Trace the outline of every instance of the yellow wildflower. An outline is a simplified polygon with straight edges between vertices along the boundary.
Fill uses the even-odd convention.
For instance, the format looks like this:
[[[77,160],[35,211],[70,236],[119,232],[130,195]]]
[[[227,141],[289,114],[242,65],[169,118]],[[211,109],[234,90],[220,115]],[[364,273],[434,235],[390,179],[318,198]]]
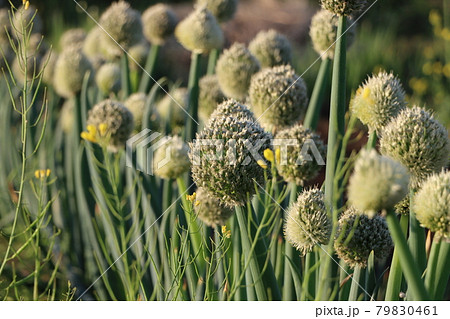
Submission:
[[[264,157],[270,162],[273,163],[274,161],[274,154],[272,150],[268,148],[269,149],[265,149],[263,155],[264,153]]]
[[[423,65],[422,70],[425,75],[431,75],[433,71],[433,67],[431,63],[428,62]]]
[[[186,195],[186,199],[191,202],[194,202],[196,198],[196,192],[195,192],[191,195]]]
[[[281,161],[281,153],[280,148],[277,148],[275,151],[275,158],[277,163],[280,163]]]
[[[25,1],[24,9],[27,10],[28,9],[30,4],[29,1]]]
[[[222,229],[222,233],[225,238],[230,238],[231,236],[231,230],[227,230],[227,226],[225,225],[223,225],[221,231]]]
[[[90,142],[95,143],[97,142],[97,140],[95,136],[95,135],[92,134],[84,131],[85,132],[81,132],[80,137],[81,135],[81,138]]]
[[[262,161],[264,160],[259,160],[258,159],[257,164],[264,169],[267,169],[268,166],[267,166],[266,162]]]
[[[101,136],[105,136],[107,132],[108,127],[106,123],[103,123],[99,125],[98,129]]]
[[[49,177],[51,173],[51,170],[49,169],[45,169],[47,170],[36,170],[34,174],[35,178],[38,179],[43,179]]]
[[[450,78],[450,64],[446,64],[443,68],[443,73],[445,77]]]

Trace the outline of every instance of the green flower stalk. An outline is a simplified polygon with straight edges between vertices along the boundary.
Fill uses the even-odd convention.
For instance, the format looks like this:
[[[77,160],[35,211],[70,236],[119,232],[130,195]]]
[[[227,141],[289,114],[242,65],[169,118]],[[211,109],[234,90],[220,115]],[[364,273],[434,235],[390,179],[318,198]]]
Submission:
[[[366,4],[366,0],[321,0],[322,9],[323,8],[337,15],[344,16],[348,16],[356,14],[362,10]]]
[[[170,91],[169,94],[164,96],[156,105],[156,109],[161,118],[162,122],[169,123],[171,128],[176,131],[181,129],[185,124],[187,113],[181,108],[187,108],[189,101],[189,94],[187,88],[177,88]]]
[[[199,7],[177,25],[175,31],[175,35],[179,42],[188,50],[195,53],[202,54],[210,52],[213,49],[219,49],[223,46],[224,40],[223,33],[215,17],[211,13],[210,11],[203,7]]]
[[[88,113],[87,125],[95,127],[99,131],[101,135],[107,138],[108,143],[107,147],[110,152],[117,152],[123,148],[126,142],[133,130],[134,126],[133,115],[122,103],[108,99],[95,105]],[[105,132],[101,132],[101,124],[106,126]]]
[[[206,75],[200,79],[199,84],[199,116],[202,121],[206,122],[217,107],[221,103],[226,99],[225,96],[220,88],[217,76],[215,75]]]
[[[250,42],[249,46],[249,50],[258,60],[263,68],[289,64],[291,63],[292,55],[292,48],[290,43],[288,39],[283,35],[272,29],[271,30],[259,32],[254,39]]]
[[[362,150],[358,158],[355,163],[354,172],[349,181],[348,192],[349,202],[356,208],[371,217],[383,210],[390,210],[409,193],[409,172],[402,164],[387,157],[378,155],[376,151],[372,150]]]
[[[74,96],[81,91],[83,79],[86,73],[92,71],[92,66],[90,62],[78,46],[72,46],[65,49],[59,56],[55,66],[53,84],[56,92],[63,97],[69,98]]]
[[[432,175],[422,183],[421,187],[414,197],[412,206],[418,220],[422,226],[427,228],[436,233],[436,236],[448,238],[450,237],[450,171],[442,171],[441,173]]]
[[[65,134],[69,134],[73,131],[73,127],[75,122],[74,117],[74,110],[75,104],[73,99],[67,99],[62,106],[59,119],[61,124],[62,129]]]
[[[221,90],[227,97],[239,100],[243,100],[246,98],[250,84],[252,76],[260,70],[260,66],[258,61],[242,43],[235,43],[228,49],[224,51],[217,62],[216,72]]]
[[[176,179],[185,173],[189,171],[190,165],[190,161],[188,156],[189,148],[187,144],[178,136],[171,137],[166,137],[164,141],[154,154],[153,163],[154,174],[160,178],[169,180],[172,179]]]
[[[274,131],[282,129],[298,123],[304,115],[308,104],[307,89],[304,80],[297,75],[291,66],[285,65],[264,69],[252,77],[249,92],[249,98],[252,109],[264,128],[268,130]]]
[[[86,33],[83,29],[79,28],[74,28],[68,30],[64,32],[60,39],[60,47],[64,49],[65,48],[69,46],[76,45],[83,47],[87,34]]]
[[[290,206],[286,214],[285,219],[284,233],[287,241],[297,249],[303,255],[311,252],[316,245],[324,245],[328,244],[330,238],[332,225],[331,221],[327,214],[327,210],[324,201],[324,194],[317,187],[303,192],[298,196],[297,201]]]
[[[399,161],[408,168],[411,174],[413,185],[417,185],[421,181],[431,174],[439,171],[447,165],[449,160],[450,144],[448,133],[444,126],[434,119],[430,113],[423,109],[416,106],[410,109],[405,109],[395,118],[381,130],[380,147],[381,153]]]
[[[197,0],[198,7],[204,6],[215,16],[218,21],[222,23],[231,20],[234,16],[237,10],[238,0]]]
[[[350,208],[342,214],[339,220],[336,238],[334,244],[335,249],[339,258],[343,259],[351,268],[358,266],[364,269],[367,265],[367,261],[371,252],[374,251],[374,255],[376,259],[381,259],[387,257],[393,248],[393,243],[385,219],[378,215],[370,218],[354,208]]]
[[[219,200],[221,204],[229,207],[246,205],[247,198],[255,193],[255,181],[260,185],[264,185],[264,168],[257,162],[263,161],[263,153],[265,149],[270,148],[271,135],[263,130],[254,120],[246,115],[250,112],[244,105],[240,105],[236,101],[230,100],[220,105],[209,122],[201,132],[197,134],[196,139],[190,144],[191,148],[190,157],[192,164],[192,177],[197,186],[205,188],[210,194]],[[217,149],[223,149],[222,154],[217,154]],[[232,113],[227,113],[226,110],[237,111]],[[239,107],[246,111],[238,111]],[[211,145],[211,141],[218,142]]]
[[[49,47],[47,43],[43,41],[43,35],[34,33],[30,36],[27,49],[27,63],[25,66],[25,61],[19,56],[15,56],[12,66],[12,70],[16,79],[21,83],[24,83],[25,67],[26,67],[27,80],[31,80],[37,76],[41,71],[41,65],[46,62],[44,59],[46,55],[49,50]]]
[[[333,60],[335,51],[335,43],[337,39],[337,32],[339,17],[328,10],[321,9],[312,17],[309,34],[313,44],[314,50],[321,56],[322,60],[327,59],[327,58]],[[353,44],[356,31],[354,25],[346,32],[347,42],[347,48]]]
[[[176,26],[178,22],[178,18],[172,9],[168,6],[164,4],[160,3],[152,6],[145,10],[142,16],[143,29],[143,33],[146,39],[153,45],[162,45],[166,42],[169,37],[173,35]]]
[[[121,71],[119,66],[115,63],[106,63],[101,66],[97,72],[95,77],[95,81],[98,87],[103,94],[103,95],[107,96],[111,93],[117,94],[121,87]]]
[[[383,127],[387,125],[392,118],[394,118],[406,107],[405,92],[399,79],[391,73],[389,75],[386,71],[382,71],[375,75],[369,77],[365,83],[359,87],[350,104],[350,108],[353,114],[364,124],[368,126],[370,133],[374,132],[378,133]]]
[[[304,128],[300,123],[289,128],[283,130],[276,133],[274,143],[275,150],[286,147],[287,152],[285,160],[283,157],[285,155],[280,151],[281,156],[279,161],[275,161],[278,173],[282,176],[285,181],[294,183],[299,186],[303,186],[308,181],[316,177],[322,167],[325,163],[323,161],[326,155],[326,147],[318,135],[308,129]],[[318,159],[311,155],[310,149],[312,148],[316,149],[321,157],[322,162],[318,161]],[[294,139],[298,144],[294,145],[289,144],[287,145],[282,144],[288,139],[291,144]]]
[[[101,15],[99,23],[106,32],[102,32],[100,39],[103,49],[110,52],[114,56],[120,56],[124,53],[118,45],[119,45],[125,50],[127,50],[142,40],[143,36],[141,16],[139,12],[131,8],[127,2],[122,0],[118,2],[113,2],[109,8]]]
[[[220,204],[218,200],[214,199],[206,190],[202,188],[198,188],[196,191],[196,198],[194,206],[195,211],[199,219],[201,220],[207,225],[214,228],[221,225],[225,225],[228,219],[234,214],[234,210]]]

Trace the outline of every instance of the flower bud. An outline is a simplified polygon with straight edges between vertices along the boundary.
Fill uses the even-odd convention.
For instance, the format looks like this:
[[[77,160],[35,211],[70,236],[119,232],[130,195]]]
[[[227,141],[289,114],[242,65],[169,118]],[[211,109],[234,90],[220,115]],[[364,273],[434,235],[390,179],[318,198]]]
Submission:
[[[448,238],[450,237],[450,171],[442,171],[441,173],[432,175],[425,180],[421,186],[420,190],[415,195],[413,199],[413,210],[416,215],[417,220],[425,227],[436,233],[436,236]]]
[[[280,161],[276,161],[276,165],[278,172],[283,178],[285,181],[292,182],[300,186],[304,185],[304,183],[315,178],[324,164],[324,160],[326,155],[326,147],[320,137],[309,129],[305,128],[300,123],[291,127],[278,132],[275,136],[275,142],[282,145],[274,145],[274,149],[282,149],[286,147],[287,153],[285,159],[280,157]],[[287,139],[296,141],[297,145],[283,145]],[[311,154],[311,150],[317,150],[318,154]],[[320,155],[320,158],[315,158],[316,155]]]
[[[60,45],[63,49],[66,47],[74,45],[80,45],[82,48],[87,35],[86,33],[83,29],[79,28],[73,28],[75,29],[70,29],[64,32],[60,39]]]
[[[349,200],[352,205],[372,217],[378,212],[384,210],[390,210],[409,193],[409,172],[402,164],[387,157],[379,155],[375,150],[363,150],[356,161],[353,174],[350,178],[348,192]]]
[[[199,7],[178,24],[175,30],[175,35],[179,42],[188,50],[197,53],[207,53],[214,49],[218,49],[222,47],[224,42],[224,38],[223,33],[215,17],[205,8]]]
[[[286,214],[285,221],[284,231],[287,241],[297,249],[303,255],[312,251],[315,245],[319,244],[328,244],[330,238],[332,226],[331,220],[328,216],[326,206],[324,202],[324,196],[323,192],[316,188],[312,188],[301,193],[298,197],[297,201],[290,206]]]
[[[189,104],[189,94],[187,88],[177,88],[172,90],[162,98],[156,106],[157,111],[160,116],[163,123],[169,123],[172,130],[178,131],[185,125],[187,114],[186,115],[187,108]]]
[[[364,269],[367,265],[367,261],[372,250],[376,259],[381,259],[387,257],[393,248],[393,243],[385,219],[378,215],[371,218],[358,211],[354,208],[350,208],[343,213],[339,219],[337,232],[334,247],[339,258],[348,264],[352,268],[358,266]]]
[[[86,73],[92,71],[92,66],[90,62],[82,52],[80,48],[76,46],[72,46],[64,49],[57,59],[55,66],[53,84],[56,92],[60,95],[66,98],[70,98],[81,91],[83,79]]]
[[[376,75],[369,77],[365,83],[359,87],[350,104],[350,108],[354,115],[364,124],[368,125],[370,131],[380,131],[390,120],[398,115],[398,113],[406,107],[405,92],[401,84],[400,80],[391,73],[389,74],[383,71]]]
[[[233,18],[237,9],[238,4],[238,0],[197,0],[197,4],[200,6],[204,6],[216,17],[219,22],[227,22]]]
[[[292,50],[291,45],[288,39],[283,35],[272,29],[271,30],[259,32],[254,39],[250,42],[249,46],[249,50],[258,60],[263,68],[289,64],[291,63]]]
[[[216,72],[221,90],[227,97],[239,100],[244,100],[247,95],[252,76],[260,70],[260,66],[258,61],[247,49],[244,44],[235,43],[228,49],[224,51],[217,61]]]
[[[308,104],[307,90],[304,80],[297,75],[290,65],[285,65],[264,69],[252,77],[249,92],[250,105],[252,109],[264,128],[273,131],[287,127],[298,123],[304,114]]]
[[[432,173],[441,171],[449,162],[450,144],[448,133],[444,126],[434,119],[430,113],[423,109],[416,106],[415,107],[402,110],[399,115],[383,128],[381,132],[380,145],[380,149],[381,153],[397,160],[408,168],[411,174],[413,185],[415,185]]]
[[[149,42],[155,45],[160,45],[164,44],[169,37],[173,34],[178,21],[176,16],[172,9],[164,4],[160,3],[152,6],[147,9],[142,15],[143,29],[144,35]]]
[[[205,123],[209,118],[210,116],[220,103],[221,103],[226,99],[223,93],[220,88],[217,77],[216,75],[206,75],[200,79],[199,84],[199,116]]]
[[[363,9],[366,4],[366,0],[321,0],[321,4],[323,8],[337,15],[343,15],[347,16],[359,13]]]
[[[310,35],[313,45],[315,51],[320,55],[322,59],[327,59],[325,58],[333,59],[335,51],[335,43],[337,39],[338,16],[327,10],[321,9],[312,17],[310,29]],[[347,47],[350,47],[354,41],[356,30],[355,26],[353,24],[346,33]],[[353,23],[350,18],[349,25]]]
[[[100,90],[104,95],[108,95],[111,93],[118,93],[121,87],[121,70],[119,66],[115,63],[106,63],[101,66],[97,72],[95,79],[97,85]]]
[[[214,228],[220,225],[225,225],[226,221],[234,214],[234,210],[220,204],[219,201],[212,197],[206,190],[202,188],[198,188],[196,192],[196,198],[194,206],[195,211],[199,219],[201,220],[207,225]]]
[[[95,127],[99,127],[99,125],[106,125],[106,130],[105,134],[109,139],[108,151],[115,152],[123,148],[126,142],[133,130],[134,126],[133,115],[124,105],[119,102],[107,99],[97,104],[88,112],[87,124]]]

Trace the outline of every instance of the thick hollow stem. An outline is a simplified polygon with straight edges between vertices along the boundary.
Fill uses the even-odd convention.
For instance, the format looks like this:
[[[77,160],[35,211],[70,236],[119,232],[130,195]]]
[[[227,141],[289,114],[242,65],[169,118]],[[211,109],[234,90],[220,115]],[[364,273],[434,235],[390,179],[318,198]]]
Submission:
[[[201,55],[194,52],[192,53],[191,62],[189,80],[188,88],[189,92],[189,105],[188,109],[189,113],[189,117],[187,118],[186,131],[186,141],[190,141],[194,138],[197,131],[198,121],[198,107],[199,89],[200,67],[200,61]]]
[[[208,75],[211,75],[215,73],[216,64],[220,53],[219,49],[213,49],[209,54],[209,56],[207,72]]]
[[[152,45],[150,49],[149,55],[148,55],[145,67],[145,71],[143,71],[141,81],[139,87],[139,92],[147,94],[150,88],[151,81],[153,80],[153,75],[160,49],[160,45]]]
[[[318,75],[315,84],[308,107],[305,117],[303,125],[307,128],[314,130],[316,130],[319,122],[321,109],[323,103],[326,90],[329,82],[329,78],[331,66],[331,61],[328,57],[322,60]]]
[[[426,290],[416,263],[411,253],[397,218],[394,212],[391,211],[387,213],[386,219],[396,248],[398,249],[400,264],[407,282],[410,293],[411,291],[412,299],[418,301],[425,301],[429,300],[429,296]]]

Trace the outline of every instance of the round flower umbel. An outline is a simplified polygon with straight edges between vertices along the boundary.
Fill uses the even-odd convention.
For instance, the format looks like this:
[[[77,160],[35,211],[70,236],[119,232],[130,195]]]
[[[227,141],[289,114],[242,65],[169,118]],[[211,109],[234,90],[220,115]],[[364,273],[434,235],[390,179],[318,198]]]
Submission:
[[[90,62],[84,54],[79,46],[70,46],[72,47],[65,48],[59,56],[55,66],[53,84],[56,92],[60,95],[66,98],[69,98],[75,95],[81,91],[83,79],[86,73],[92,71],[92,67]]]
[[[111,93],[117,94],[121,87],[121,71],[119,65],[115,63],[107,63],[102,65],[99,69],[96,74],[95,80],[97,85],[100,90],[104,95],[108,95]]]
[[[376,259],[381,259],[387,257],[393,248],[393,243],[388,228],[387,224],[384,218],[378,215],[371,218],[358,211],[354,208],[350,208],[343,213],[339,219],[337,233],[334,245],[337,255],[352,268],[358,266],[364,269],[367,265],[367,261],[371,252],[374,251],[374,255]]]
[[[325,58],[334,59],[335,45],[337,38],[338,16],[327,10],[321,9],[312,17],[309,34],[313,43],[314,50],[320,55],[322,59],[327,59]],[[347,47],[350,47],[354,41],[356,31],[354,25],[346,32],[347,42]]]
[[[292,48],[290,43],[288,39],[283,35],[272,29],[271,30],[259,32],[254,39],[250,42],[249,46],[249,50],[259,61],[262,67],[273,67],[279,65],[285,65],[291,63],[292,53]]]
[[[198,110],[200,118],[205,122],[207,121],[210,116],[220,103],[221,103],[226,99],[219,85],[218,80],[216,75],[206,75],[200,79],[199,84],[199,110]]]
[[[100,42],[104,32],[100,27],[95,27],[89,31],[83,43],[83,51],[86,56],[91,59],[96,57],[101,56],[103,57],[102,53],[102,49],[100,46]]]
[[[108,149],[112,152],[116,152],[123,148],[126,142],[133,130],[134,126],[133,115],[124,105],[119,102],[108,99],[97,104],[89,111],[87,122],[88,126],[95,127],[102,136],[108,136]]]
[[[405,92],[399,79],[392,74],[384,71],[369,77],[365,83],[359,87],[350,104],[351,110],[362,123],[368,126],[370,131],[379,132],[383,127],[387,125],[390,120],[395,117],[406,107]]]
[[[218,105],[214,112],[211,115],[209,121],[207,125],[211,127],[217,125],[216,122],[219,118],[220,122],[222,116],[237,117],[245,117],[249,119],[255,123],[256,119],[254,115],[250,109],[246,106],[233,99],[229,99]]]
[[[279,173],[285,181],[294,182],[301,187],[306,182],[316,177],[324,163],[326,152],[326,147],[318,135],[299,124],[298,124],[278,132],[275,136],[274,145],[275,150],[281,153],[280,160],[276,161],[276,166]]]
[[[239,100],[244,100],[247,95],[252,76],[260,70],[260,65],[258,61],[242,43],[235,43],[228,49],[224,51],[217,61],[216,72],[220,87],[225,95],[230,98],[233,98]]]
[[[298,197],[297,201],[290,206],[286,214],[284,230],[286,240],[304,255],[312,251],[315,245],[320,244],[328,244],[330,237],[332,228],[332,224],[331,220],[328,216],[326,206],[324,202],[324,196],[323,192],[316,188],[312,188],[301,193]]]
[[[230,207],[246,204],[247,198],[255,193],[255,182],[262,186],[265,182],[264,169],[257,162],[263,159],[263,151],[270,147],[271,135],[263,130],[253,119],[248,116],[249,110],[243,105],[232,107],[235,101],[223,103],[215,112],[209,122],[201,132],[197,134],[196,138],[191,144],[191,151],[189,155],[192,165],[192,177],[198,187],[203,187],[223,205]],[[225,113],[228,108],[234,113]],[[239,107],[246,111],[238,111]]]
[[[140,42],[143,37],[141,14],[137,11],[131,8],[127,2],[121,0],[121,1],[112,3],[110,7],[101,15],[99,23],[106,32],[101,33],[101,37],[100,38],[103,49],[110,52],[113,56],[119,56],[123,54],[123,50],[127,50],[134,45]],[[121,49],[118,45],[122,47]]]
[[[417,186],[418,183],[432,173],[439,171],[448,164],[450,151],[450,143],[447,131],[444,126],[434,119],[430,113],[419,107],[416,106],[410,109],[405,109],[385,127],[381,130],[380,147],[381,153],[397,160],[408,168],[411,174],[413,186]]]
[[[168,6],[164,4],[160,3],[150,7],[142,13],[143,31],[144,35],[149,42],[156,45],[160,45],[164,44],[169,37],[173,34],[178,21],[177,17],[173,10]]]
[[[423,182],[420,189],[413,198],[413,210],[422,226],[427,228],[436,233],[437,236],[442,236],[446,238],[450,238],[450,171],[442,171],[441,173],[431,175],[428,179]]]
[[[350,16],[348,15],[356,14],[362,10],[366,4],[366,0],[321,0],[321,4],[324,9],[328,10],[333,13],[339,15]]]
[[[201,6],[205,6],[215,16],[219,22],[227,22],[233,18],[237,9],[238,4],[238,0],[197,0],[197,4]]]
[[[64,48],[73,45],[78,45],[82,47],[86,38],[87,34],[86,33],[83,29],[79,28],[74,28],[68,30],[64,32],[60,39],[60,44],[61,48]]]
[[[211,13],[210,11],[203,7],[199,7],[177,25],[175,32],[176,37],[183,47],[192,52],[202,54],[207,53],[214,49],[219,49],[223,46],[224,40],[223,33],[215,17]]]
[[[268,130],[274,131],[285,128],[298,123],[304,114],[308,104],[307,90],[304,80],[297,75],[291,66],[285,65],[264,69],[252,77],[249,92],[250,105],[252,109],[264,128]]]
[[[154,153],[153,162],[154,175],[164,179],[175,179],[179,177],[183,174],[189,171],[190,163],[188,155],[189,149],[187,144],[178,136],[171,137],[166,137]]]
[[[234,214],[234,210],[228,207],[222,205],[203,188],[198,188],[196,192],[196,199],[194,209],[199,219],[203,221],[207,225],[214,228],[220,225],[225,225],[226,221]]]
[[[350,203],[356,208],[364,212],[372,217],[378,212],[385,210],[390,210],[409,193],[409,172],[402,164],[387,157],[379,155],[373,149],[369,151],[365,150],[361,151],[359,156],[355,163],[354,172],[349,181],[348,195]]]
[[[129,56],[129,64],[130,70],[135,71],[139,71],[143,70],[141,69],[145,64],[149,53],[150,47],[150,46],[147,40],[143,39],[143,41],[142,41],[137,44],[133,46],[128,50]]]

